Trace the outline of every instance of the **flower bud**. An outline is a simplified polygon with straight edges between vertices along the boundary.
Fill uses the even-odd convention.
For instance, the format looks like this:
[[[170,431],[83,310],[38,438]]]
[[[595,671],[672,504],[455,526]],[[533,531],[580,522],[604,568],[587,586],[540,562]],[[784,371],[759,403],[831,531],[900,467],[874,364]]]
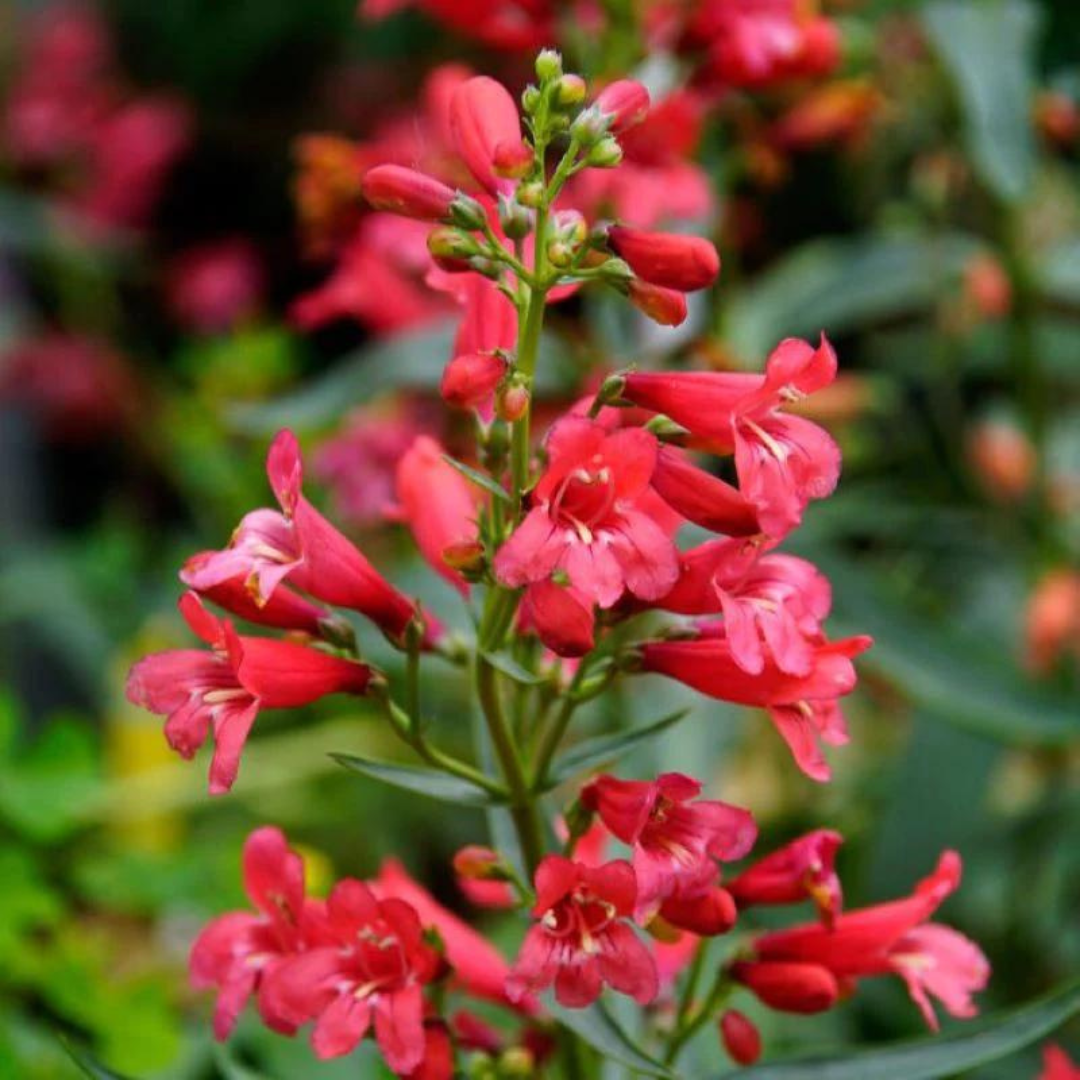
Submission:
[[[540,90],[534,85],[530,84],[525,90],[522,95],[522,108],[525,113],[531,115],[535,112],[539,105],[542,98]]]
[[[521,179],[530,172],[535,162],[535,155],[532,147],[522,140],[502,142],[495,147],[492,160],[494,172],[501,177],[513,179]]]
[[[652,232],[623,226],[613,226],[608,233],[608,245],[628,263],[637,275],[651,284],[684,292],[694,291],[711,285],[719,273],[720,259],[714,246],[704,238],[671,233]]]
[[[831,1008],[839,999],[840,991],[836,978],[829,970],[818,964],[782,961],[737,962],[730,970],[734,979],[746,986],[765,1004],[780,1011],[802,1014],[814,1014]]]
[[[606,86],[596,98],[595,105],[600,114],[606,118],[608,130],[614,134],[618,134],[643,121],[650,107],[650,95],[643,85],[633,80],[619,80]]]
[[[497,1061],[497,1074],[500,1080],[528,1080],[536,1076],[536,1061],[531,1051],[525,1047],[512,1047],[504,1052]]]
[[[506,236],[511,240],[522,239],[529,234],[533,226],[533,217],[529,210],[516,199],[509,199],[504,196],[500,196],[499,203],[499,216],[500,224]]]
[[[614,137],[606,136],[594,145],[589,152],[587,158],[587,164],[592,167],[599,168],[615,168],[622,162],[623,156],[622,148]]]
[[[597,107],[593,105],[581,111],[570,125],[571,136],[584,146],[591,146],[607,132],[608,121],[600,112]]]
[[[499,394],[496,403],[496,411],[499,418],[507,422],[515,422],[523,417],[529,408],[530,400],[530,393],[524,385],[515,384],[508,387]]]
[[[452,863],[456,874],[466,880],[501,880],[506,876],[500,871],[503,861],[497,852],[490,848],[478,845],[466,845],[454,855]]]
[[[735,924],[737,913],[735,902],[725,889],[717,886],[708,892],[690,899],[676,896],[665,900],[660,909],[660,914],[669,924],[702,936],[714,936],[725,933]]]
[[[456,261],[467,261],[478,253],[479,247],[474,239],[457,228],[445,226],[432,230],[427,239],[427,246],[430,253],[434,258]]]
[[[651,319],[661,325],[670,326],[679,326],[687,317],[687,303],[684,295],[680,292],[650,284],[634,277],[628,284],[628,296],[632,304]]]
[[[722,1042],[729,1056],[738,1064],[746,1066],[754,1064],[760,1057],[762,1046],[760,1034],[754,1024],[743,1014],[736,1010],[729,1009],[725,1011],[720,1020],[719,1027]]]
[[[541,205],[544,194],[544,184],[538,181],[532,181],[519,186],[516,192],[516,201],[526,208],[535,209]]]
[[[561,54],[557,50],[551,49],[544,49],[537,56],[535,63],[536,74],[541,83],[549,82],[562,77],[563,73],[563,66]]]
[[[561,108],[568,108],[581,103],[585,98],[587,90],[586,83],[580,76],[571,74],[561,77],[555,86],[553,97],[555,105]]]
[[[602,269],[601,277],[609,284],[627,286],[633,279],[633,272],[627,263],[621,259],[608,257],[599,262]],[[602,254],[594,251],[586,261],[587,265],[592,262],[592,257]]]
[[[450,206],[450,211],[449,215],[451,223],[461,228],[471,231],[482,230],[487,222],[487,215],[483,206],[479,201],[459,191]]]
[[[442,552],[442,561],[452,569],[460,572],[467,580],[471,580],[482,570],[484,563],[484,546],[478,541],[463,541],[453,543],[445,547]]]
[[[411,169],[395,165],[383,165],[370,169],[362,179],[362,191],[365,199],[377,209],[421,220],[446,221],[450,219],[451,207],[457,195],[455,191],[432,177]]]
[[[1030,489],[1037,467],[1037,454],[1030,440],[1016,422],[1004,416],[980,420],[967,438],[967,449],[969,462],[989,495],[997,501],[1008,503],[1021,501]]]
[[[440,385],[440,393],[444,401],[452,407],[461,409],[478,408],[487,402],[506,373],[507,363],[502,357],[488,353],[468,353],[456,356],[446,365]]]
[[[573,260],[573,250],[568,244],[561,240],[557,240],[549,244],[546,250],[549,263],[554,266],[561,269],[569,266]]]

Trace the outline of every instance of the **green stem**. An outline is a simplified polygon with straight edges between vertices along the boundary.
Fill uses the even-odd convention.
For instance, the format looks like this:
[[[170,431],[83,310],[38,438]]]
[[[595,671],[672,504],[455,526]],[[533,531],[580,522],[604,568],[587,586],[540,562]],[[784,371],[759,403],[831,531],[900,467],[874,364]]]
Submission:
[[[721,969],[704,1003],[694,1016],[677,1027],[673,1035],[664,1058],[664,1064],[670,1066],[674,1064],[684,1047],[715,1014],[719,1007],[732,991],[733,986],[725,970]]]
[[[546,304],[546,289],[530,286],[524,316],[520,327],[515,372],[522,378],[531,395]],[[531,401],[523,416],[513,424],[511,451],[511,467],[515,507],[520,508],[523,496],[529,485],[530,461],[530,429]],[[546,238],[547,212],[541,208],[537,214],[535,277],[542,280],[546,265]]]

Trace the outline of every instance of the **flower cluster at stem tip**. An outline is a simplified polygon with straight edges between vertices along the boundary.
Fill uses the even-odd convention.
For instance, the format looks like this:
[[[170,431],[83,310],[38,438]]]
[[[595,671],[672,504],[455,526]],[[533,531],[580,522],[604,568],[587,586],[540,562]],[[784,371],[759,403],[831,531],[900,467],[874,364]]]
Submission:
[[[701,1027],[712,1023],[734,1061],[747,1065],[762,1051],[756,1027],[727,1000],[742,989],[776,1011],[809,1014],[832,1008],[868,976],[898,975],[932,1028],[937,1000],[951,1016],[970,1016],[990,969],[977,945],[931,916],[960,882],[961,858],[950,851],[907,898],[848,912],[834,863],[842,836],[818,829],[748,863],[758,832],[750,811],[704,796],[700,780],[672,771],[647,779],[591,774],[558,816],[549,803],[568,777],[555,766],[578,708],[622,678],[650,672],[681,682],[709,697],[766,710],[800,770],[818,782],[831,776],[823,748],[848,741],[839,701],[856,686],[854,658],[871,644],[867,637],[827,638],[830,583],[810,562],[775,550],[838,481],[841,455],[828,433],[788,409],[835,379],[838,361],[830,342],[780,341],[761,372],[615,372],[533,438],[535,378],[545,311],[587,285],[614,289],[652,320],[673,325],[686,318],[686,294],[713,285],[721,262],[709,240],[595,219],[573,205],[571,180],[589,170],[618,170],[623,136],[646,118],[651,102],[643,85],[620,79],[595,93],[546,49],[520,105],[490,77],[462,78],[449,99],[449,136],[465,188],[396,163],[369,167],[361,187],[378,210],[425,224],[431,279],[464,307],[442,398],[474,419],[476,458],[457,462],[428,434],[420,434],[396,461],[396,509],[429,565],[458,591],[474,616],[475,636],[466,641],[392,584],[304,495],[300,444],[288,430],[271,443],[266,471],[277,505],[248,512],[224,549],[194,554],[182,568],[182,614],[205,648],[172,650],[139,660],[128,679],[129,698],[166,718],[165,737],[186,758],[212,737],[211,793],[227,792],[237,781],[244,743],[261,710],[299,707],[336,692],[370,697],[395,735],[429,768],[448,774],[506,815],[516,831],[514,850],[470,845],[453,862],[465,894],[475,905],[525,911],[531,921],[513,963],[390,860],[371,881],[340,880],[324,900],[306,893],[302,860],[276,828],[257,829],[244,848],[244,879],[252,909],[217,917],[196,940],[190,964],[195,984],[218,989],[214,1034],[226,1038],[249,997],[271,1029],[289,1034],[310,1023],[313,1052],[322,1059],[350,1053],[369,1033],[396,1076],[449,1079],[466,1053],[487,1077],[529,1076],[556,1052],[592,1053],[561,1039],[543,992],[569,1010],[591,1006],[606,988],[642,1006],[651,1044],[670,1066]],[[497,772],[452,754],[434,741],[422,714],[420,670],[436,662],[468,670]],[[750,908],[812,903],[817,918],[785,929],[742,935],[721,961],[711,951]],[[363,658],[359,614],[406,657],[402,685]],[[286,637],[245,636],[206,604]],[[468,1009],[472,998],[504,1010],[507,1023],[494,1028]],[[508,719],[509,684],[524,687],[522,723]],[[720,479],[701,456],[732,457],[734,482]],[[677,543],[687,522],[714,535],[689,549]]]

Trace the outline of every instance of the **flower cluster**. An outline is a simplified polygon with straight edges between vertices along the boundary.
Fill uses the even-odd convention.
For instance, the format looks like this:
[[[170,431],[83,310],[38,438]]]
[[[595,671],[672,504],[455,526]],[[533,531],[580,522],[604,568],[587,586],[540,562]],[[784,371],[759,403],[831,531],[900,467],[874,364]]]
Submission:
[[[650,673],[680,681],[709,697],[767,710],[803,773],[821,782],[831,775],[822,748],[849,738],[838,700],[856,687],[853,659],[871,644],[865,636],[829,640],[830,584],[814,565],[776,549],[838,482],[841,454],[829,434],[797,411],[802,400],[834,382],[838,361],[829,341],[782,340],[760,372],[616,370],[554,416],[538,439],[537,368],[547,308],[593,285],[614,291],[655,322],[673,326],[687,318],[686,294],[713,286],[721,260],[707,238],[657,230],[654,217],[600,219],[635,189],[591,183],[590,176],[616,176],[634,134],[649,127],[650,94],[633,80],[610,82],[596,94],[545,50],[519,105],[499,82],[459,72],[441,84],[431,144],[410,160],[359,167],[353,178],[373,208],[344,257],[378,269],[362,301],[410,324],[436,294],[463,313],[439,389],[445,404],[467,417],[476,442],[457,459],[430,432],[395,427],[370,496],[409,528],[420,555],[460,596],[472,616],[469,630],[445,626],[393,585],[305,496],[298,439],[283,430],[270,445],[266,473],[278,506],[248,512],[223,549],[194,554],[182,568],[184,619],[208,649],[160,652],[137,663],[127,682],[130,699],[165,716],[168,742],[188,758],[213,734],[212,793],[234,785],[244,742],[260,710],[307,705],[330,693],[366,694],[401,741],[427,765],[506,817],[516,843],[463,849],[453,867],[474,903],[529,912],[531,921],[512,965],[391,862],[373,882],[341,881],[324,901],[305,897],[301,862],[274,829],[254,833],[245,852],[245,881],[256,912],[223,915],[196,942],[191,965],[197,983],[219,987],[216,1033],[224,1037],[250,994],[268,1026],[290,1033],[310,1021],[319,1057],[348,1054],[370,1030],[394,1074],[435,1080],[452,1075],[458,1050],[537,1056],[551,1023],[538,996],[550,988],[564,1008],[586,1008],[608,987],[646,1008],[668,999],[689,963],[682,1004],[648,1013],[671,1064],[700,1027],[714,1018],[735,1061],[756,1059],[761,1041],[747,1017],[719,1003],[741,986],[778,1011],[806,1013],[829,1009],[866,976],[898,974],[933,1027],[932,997],[954,1016],[968,1016],[989,972],[979,948],[952,929],[927,921],[960,880],[960,858],[950,852],[908,899],[846,912],[834,863],[841,836],[818,829],[735,871],[754,846],[758,830],[750,811],[707,797],[699,779],[671,771],[648,780],[589,774],[560,818],[550,794],[602,760],[568,766],[560,753],[579,707],[620,679]],[[467,671],[498,774],[437,746],[422,713],[421,670],[434,661]],[[748,908],[808,901],[817,909],[818,922],[751,936],[716,968],[713,988],[700,1002],[693,996],[712,939],[727,934]],[[485,998],[527,1019],[521,1046],[444,1012],[446,993]],[[330,282],[302,301],[296,317],[309,324],[346,312],[361,316],[356,283],[339,268]],[[404,656],[404,685],[374,667],[361,643],[370,625]],[[394,291],[385,264],[407,249],[427,284]],[[335,221],[334,201],[314,183],[304,188],[313,220]],[[288,637],[245,636],[203,603]],[[639,143],[638,169],[677,167]],[[324,179],[344,162],[337,149],[323,157]],[[389,245],[383,255],[365,230],[374,225]],[[688,525],[713,537],[687,546]],[[342,462],[324,452],[323,468],[338,472]],[[624,858],[608,856],[612,840],[628,848]]]

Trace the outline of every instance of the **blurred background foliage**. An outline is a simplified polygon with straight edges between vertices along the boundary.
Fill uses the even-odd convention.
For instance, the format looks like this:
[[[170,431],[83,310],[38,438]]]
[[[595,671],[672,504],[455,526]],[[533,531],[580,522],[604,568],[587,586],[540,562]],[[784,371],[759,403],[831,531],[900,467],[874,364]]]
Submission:
[[[398,392],[433,400],[452,329],[438,323],[383,339],[344,322],[301,336],[283,313],[322,273],[300,256],[291,190],[296,137],[315,130],[369,136],[394,103],[409,101],[432,66],[452,58],[521,82],[519,61],[446,32],[411,10],[381,23],[357,22],[354,0],[110,0],[99,7],[125,95],[168,95],[182,104],[186,136],[142,221],[85,226],[63,185],[0,150],[0,851],[0,1076],[48,1080],[76,1075],[53,1033],[64,1030],[122,1073],[162,1080],[377,1076],[375,1061],[314,1064],[305,1046],[246,1023],[228,1050],[211,1046],[205,1001],[186,990],[185,950],[206,916],[239,903],[238,847],[253,825],[272,820],[305,846],[317,878],[368,873],[393,852],[457,908],[448,856],[484,833],[482,816],[455,813],[343,772],[325,751],[395,754],[374,718],[352,703],[263,716],[232,795],[206,799],[202,766],[179,763],[165,747],[157,721],[123,701],[123,674],[136,655],[183,642],[175,569],[190,552],[219,545],[242,512],[267,500],[261,461],[268,436],[286,422],[312,447],[339,429],[355,406]],[[996,970],[984,1007],[1019,1003],[1080,969],[1080,584],[1080,373],[1080,6],[1072,0],[847,0],[832,5],[846,39],[844,78],[871,88],[875,107],[851,132],[769,158],[751,130],[792,100],[754,102],[752,122],[710,124],[700,149],[721,202],[717,230],[725,267],[713,306],[696,311],[691,335],[659,336],[600,298],[570,308],[550,344],[550,395],[567,397],[590,367],[683,353],[693,362],[756,367],[782,335],[830,333],[846,373],[823,415],[846,451],[839,495],[811,509],[792,549],[819,563],[835,584],[834,632],[869,631],[877,640],[851,711],[854,737],[824,789],[799,776],[762,723],[649,680],[597,707],[625,726],[693,706],[641,767],[714,768],[713,785],[727,800],[752,806],[769,841],[827,824],[848,836],[841,862],[852,905],[905,892],[946,845],[963,852],[967,878],[947,917],[983,944]],[[258,268],[259,287],[243,317],[206,333],[178,314],[169,289],[178,260],[200,245],[240,239]],[[918,1021],[897,986],[879,985],[812,1022],[755,1013],[776,1050],[883,1041],[914,1032]],[[421,568],[402,533],[365,534],[365,551],[452,620],[455,606]],[[31,25],[45,3],[0,6],[0,109],[15,100]],[[444,738],[465,740],[466,688],[442,670],[427,695]],[[1037,1069],[1034,1050],[978,1072],[988,1080],[1027,1080]]]

